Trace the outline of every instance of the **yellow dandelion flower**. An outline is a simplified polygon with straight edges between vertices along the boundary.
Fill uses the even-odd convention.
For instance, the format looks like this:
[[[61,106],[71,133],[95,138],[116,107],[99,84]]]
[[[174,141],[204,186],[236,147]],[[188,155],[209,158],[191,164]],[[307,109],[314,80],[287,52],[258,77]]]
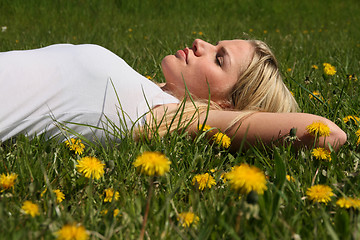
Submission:
[[[133,163],[134,167],[135,167],[140,170],[140,172],[150,176],[157,175],[157,176],[161,176],[163,175],[170,170],[170,166],[171,162],[164,154],[157,152],[144,152],[144,153],[137,157],[137,159]]]
[[[146,78],[150,80],[152,79],[152,77],[148,75],[146,75]]]
[[[360,129],[355,132],[356,136],[360,137]]]
[[[95,157],[84,157],[77,161],[78,163],[78,165],[76,165],[77,170],[81,173],[87,178],[89,178],[98,179],[104,175],[104,166],[105,164],[103,163]]]
[[[117,209],[114,209],[113,213],[113,217],[115,217],[119,215],[120,214],[120,210],[116,208]],[[99,213],[102,215],[107,215],[108,214],[108,210],[106,209],[104,210],[103,210]]]
[[[180,213],[177,219],[179,220],[183,227],[190,227],[192,224],[195,225],[199,222],[199,217],[197,216],[192,212],[184,212]]]
[[[351,203],[348,198],[343,197],[339,199],[338,199],[336,203],[336,205],[337,205],[342,208],[347,208],[347,209],[351,207],[352,206]]]
[[[360,118],[356,116],[350,115],[343,118],[344,123],[353,122],[357,125],[359,124],[360,120]]]
[[[2,188],[1,192],[2,192],[8,189],[13,188],[14,188],[15,182],[18,176],[17,174],[13,173],[9,173],[5,174],[1,174],[0,177],[0,188]]]
[[[348,197],[341,197],[341,198],[337,200],[336,205],[337,205],[341,208],[345,208],[347,209],[351,208],[358,209],[360,208],[360,199]]]
[[[355,132],[356,136],[358,136],[358,139],[356,144],[359,145],[360,143],[360,129]]]
[[[199,35],[203,35],[203,32],[199,31],[201,32],[198,32]]]
[[[289,181],[294,182],[295,182],[295,181],[294,177],[290,176],[291,175],[286,175],[286,176],[287,181],[291,182]]]
[[[330,161],[332,160],[331,157],[331,152],[328,150],[324,148],[318,147],[320,148],[317,148],[313,149],[311,154],[317,159],[320,160]]]
[[[42,198],[45,194],[47,192],[47,188],[46,188],[41,192],[40,197]]]
[[[69,140],[65,141],[65,143],[69,148],[70,150],[75,152],[75,154],[77,154],[81,155],[83,153],[85,146],[81,141],[80,139],[76,139],[72,138]]]
[[[212,127],[208,125],[204,124],[206,125],[200,124],[198,128],[199,131],[203,130],[201,131],[206,132],[211,132]]]
[[[319,99],[324,100],[324,99],[321,95],[319,91],[313,91],[312,94],[309,94],[309,98],[311,99],[315,99],[314,95],[315,96],[319,98]]]
[[[348,78],[351,82],[351,80],[356,81],[358,80],[356,76],[354,75],[348,75]]]
[[[64,225],[60,230],[55,233],[56,236],[57,234],[57,240],[85,240],[89,239],[89,234],[83,226],[78,226],[74,224],[70,225]]]
[[[100,212],[101,215],[105,215],[109,212],[107,211],[109,210],[105,209],[101,211]]]
[[[233,188],[243,194],[247,194],[252,191],[256,191],[259,194],[263,194],[265,190],[267,190],[265,174],[258,168],[254,166],[248,166],[250,165],[244,163],[238,166],[235,166],[233,170],[226,174],[226,178],[230,183],[232,187]]]
[[[312,135],[315,136],[330,136],[330,128],[324,123],[320,121],[314,121],[314,122],[306,127],[307,132]]]
[[[291,72],[293,70],[291,68],[287,68],[287,72]]]
[[[226,176],[227,172],[226,174],[225,172],[221,174],[220,177],[220,178],[223,182],[224,183],[228,182],[227,181]]]
[[[216,143],[220,146],[224,148],[229,148],[231,144],[231,140],[227,135],[220,132],[219,132],[215,134],[214,133],[213,139],[215,142]]]
[[[317,65],[316,65],[312,65],[312,69],[316,69],[317,71],[318,67]]]
[[[113,217],[119,216],[118,215],[120,214],[120,210],[116,208],[115,210],[114,208]]]
[[[324,74],[327,75],[331,75],[329,76],[335,75],[336,71],[336,68],[330,64],[328,63],[323,63],[324,70]]]
[[[351,201],[352,207],[356,209],[360,209],[360,199],[358,198],[352,198]]]
[[[39,209],[38,205],[32,202],[27,200],[26,202],[25,200],[21,208],[25,214],[32,215],[30,216],[34,217],[38,215],[40,215]]]
[[[334,194],[329,186],[318,184],[320,185],[315,185],[307,189],[306,194],[308,196],[309,200],[313,200],[312,201],[321,203],[322,202],[326,204],[330,201],[332,196],[334,196]]]
[[[115,200],[118,200],[119,196],[120,196],[118,191],[117,190],[114,194],[114,190],[111,188],[107,189],[104,190],[105,194],[104,202],[112,202],[113,198]]]
[[[254,31],[251,27],[249,30],[249,32],[253,32]]]
[[[290,92],[293,97],[295,96],[293,92],[291,90]]]
[[[52,191],[55,193],[57,201],[57,203],[61,203],[65,198],[65,194],[63,193],[58,189]]]
[[[263,33],[266,34],[269,32],[266,30],[264,30]]]
[[[197,185],[200,191],[207,187],[210,188],[214,185],[216,184],[215,179],[208,173],[204,173],[206,174],[199,174],[193,177],[192,182],[193,186],[194,185],[198,184]]]
[[[356,136],[358,136],[358,139],[356,143],[358,146],[360,143],[360,129],[355,132]]]

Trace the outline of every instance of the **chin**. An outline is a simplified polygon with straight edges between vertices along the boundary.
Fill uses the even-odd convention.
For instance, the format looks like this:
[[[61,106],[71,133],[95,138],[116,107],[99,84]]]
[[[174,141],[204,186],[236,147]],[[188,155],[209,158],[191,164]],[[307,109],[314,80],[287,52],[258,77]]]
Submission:
[[[162,68],[169,68],[170,66],[170,69],[172,64],[173,66],[176,62],[174,61],[176,61],[176,57],[173,55],[168,55],[166,56],[162,59],[161,64]]]
[[[176,69],[176,61],[175,63],[176,57],[173,55],[169,55],[165,57],[164,57],[162,61],[161,60],[161,65],[162,71],[166,81],[167,82],[174,78],[174,75],[176,75],[174,70]]]

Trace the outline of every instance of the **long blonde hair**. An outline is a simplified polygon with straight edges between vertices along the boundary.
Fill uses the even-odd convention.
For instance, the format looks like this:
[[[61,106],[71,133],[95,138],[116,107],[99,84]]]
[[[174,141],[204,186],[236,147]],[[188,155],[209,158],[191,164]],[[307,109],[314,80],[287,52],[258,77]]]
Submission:
[[[266,112],[296,112],[298,109],[298,104],[284,83],[281,76],[275,56],[270,49],[264,42],[257,40],[247,40],[254,46],[254,55],[249,65],[245,71],[239,73],[239,77],[228,98],[233,108],[225,110],[231,110],[239,112],[238,116],[228,125],[227,129],[251,114],[261,111]],[[167,112],[162,119],[158,120],[154,119],[151,124],[152,128],[155,126],[157,133],[162,136],[173,131],[186,128],[189,124],[193,124],[198,120],[200,115],[205,113],[210,110],[224,110],[218,105],[210,100],[196,99],[196,96],[190,96],[190,94],[184,94],[187,96],[176,111]]]
[[[255,47],[254,55],[250,64],[244,72],[239,74],[238,80],[233,89],[231,96],[231,102],[235,110],[251,110],[271,112],[296,112],[298,108],[297,102],[283,82],[275,57],[268,46],[264,42],[257,40],[248,40]]]

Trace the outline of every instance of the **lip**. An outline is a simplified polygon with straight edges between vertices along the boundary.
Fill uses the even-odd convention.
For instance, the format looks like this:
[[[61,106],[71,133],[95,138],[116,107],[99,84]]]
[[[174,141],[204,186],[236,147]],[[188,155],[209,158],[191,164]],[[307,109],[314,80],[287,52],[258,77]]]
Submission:
[[[184,60],[187,64],[188,51],[189,50],[185,48],[184,50],[178,50],[175,55],[184,59]]]

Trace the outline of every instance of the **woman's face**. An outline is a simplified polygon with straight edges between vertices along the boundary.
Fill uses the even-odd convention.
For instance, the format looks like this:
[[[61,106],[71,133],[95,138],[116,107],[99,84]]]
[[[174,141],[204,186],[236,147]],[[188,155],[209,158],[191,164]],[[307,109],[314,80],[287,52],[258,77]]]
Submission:
[[[221,41],[213,45],[197,38],[193,43],[191,48],[186,48],[182,50],[178,50],[175,55],[169,55],[164,58],[161,63],[166,82],[165,89],[169,90],[176,96],[184,96],[185,90],[184,81],[189,91],[189,92],[199,98],[208,99],[210,88],[211,100],[221,104],[228,103],[229,96],[233,87],[237,81],[240,73],[244,71],[249,65],[254,53],[254,48],[248,41],[242,40],[231,40]]]

